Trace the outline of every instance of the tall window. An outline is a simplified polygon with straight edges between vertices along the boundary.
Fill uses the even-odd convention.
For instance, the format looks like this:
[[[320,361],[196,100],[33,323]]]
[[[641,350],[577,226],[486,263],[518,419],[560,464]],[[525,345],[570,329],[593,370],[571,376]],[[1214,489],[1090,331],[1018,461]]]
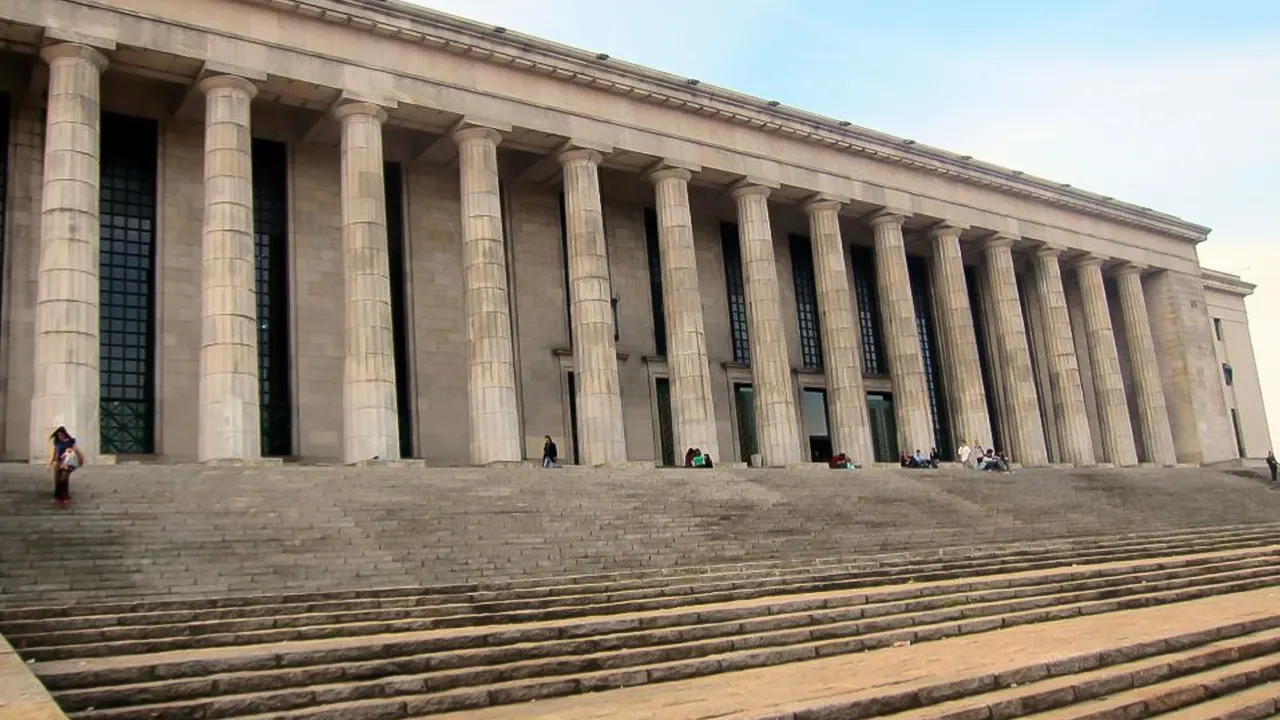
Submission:
[[[255,138],[252,143],[252,163],[256,290],[258,323],[259,392],[261,428],[261,451],[264,456],[284,457],[292,455],[292,418],[289,313],[288,248],[288,153],[286,144]]]
[[[406,307],[406,283],[403,175],[400,163],[386,163],[384,167],[384,178],[388,252],[394,356],[400,454],[404,457],[414,457],[413,438],[412,369],[408,342],[409,336]]]
[[[1222,322],[1221,318],[1217,318],[1213,318],[1213,323],[1214,331],[1216,338],[1219,342],[1223,341],[1223,333]]]
[[[878,315],[878,298],[876,286],[874,251],[870,248],[852,247],[851,252],[853,264],[853,274],[854,290],[857,298],[862,350],[863,370],[864,375],[882,375],[887,373],[887,366],[882,345],[882,335]]]
[[[978,274],[974,267],[965,266],[965,275],[974,327],[974,337],[977,346],[981,375],[992,433],[992,438],[965,438],[966,442],[973,443],[979,439],[988,447],[1005,448],[1000,427],[999,407],[995,393],[994,376],[989,360],[988,349],[979,290]],[[962,379],[961,382],[975,382],[979,379]]]
[[[929,301],[930,289],[930,278],[926,259],[908,256],[908,269],[917,324],[936,446],[942,457],[952,457],[953,453],[945,399],[941,390],[941,376],[940,357],[932,315],[932,307]]]
[[[800,344],[803,365],[807,368],[822,368],[821,337],[815,275],[810,238],[800,235],[790,235],[790,251],[795,291]]]
[[[3,263],[5,246],[4,241],[5,217],[7,190],[6,180],[7,176],[7,156],[9,141],[10,104],[8,95],[0,93],[0,301],[3,297],[3,289],[4,267]]]
[[[105,454],[150,454],[154,452],[154,233],[156,213],[157,129],[155,121],[107,113],[101,114],[100,193],[100,409],[101,451]]]
[[[747,305],[737,225],[732,223],[721,223],[721,233],[723,261],[726,277],[726,287],[728,299],[729,318],[734,362],[745,364],[750,363],[750,353],[748,335]]]
[[[653,321],[655,354],[659,356],[667,355],[666,330],[664,312],[658,219],[655,208],[644,208],[644,218],[648,259],[651,302]]]

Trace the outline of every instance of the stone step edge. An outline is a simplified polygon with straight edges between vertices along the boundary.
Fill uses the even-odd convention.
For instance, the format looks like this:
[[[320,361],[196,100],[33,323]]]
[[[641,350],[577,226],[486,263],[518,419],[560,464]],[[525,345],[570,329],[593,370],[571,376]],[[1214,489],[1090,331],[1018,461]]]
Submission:
[[[875,621],[896,618],[912,618],[907,627],[986,617],[999,613],[970,615],[959,608],[979,608],[1043,598],[1065,598],[1068,594],[1027,596],[974,602],[961,606],[926,607],[918,609],[904,608],[901,612],[813,621],[813,616],[828,614],[837,616],[841,609],[825,609],[794,613],[789,616],[809,621],[760,630],[743,628],[741,621],[716,622],[687,626],[689,630],[718,628],[721,632],[704,636],[674,638],[664,641],[661,637],[667,627],[631,632],[626,631],[597,636],[578,636],[531,639],[526,642],[484,647],[456,646],[439,648],[413,655],[381,656],[373,658],[337,657],[311,664],[279,663],[275,666],[238,670],[221,663],[216,672],[141,678],[130,682],[100,682],[89,686],[89,678],[84,678],[74,686],[64,682],[67,678],[41,676],[48,686],[59,691],[59,699],[65,702],[72,698],[89,697],[88,701],[72,705],[95,704],[103,707],[102,696],[129,693],[155,694],[147,691],[186,683],[194,687],[211,680],[220,688],[234,686],[238,680],[254,676],[260,685],[264,676],[291,675],[300,672],[323,677],[326,670],[337,670],[336,674],[345,680],[365,682],[402,674],[411,661],[419,661],[448,652],[454,662],[448,667],[431,667],[413,672],[426,674],[497,666],[503,663],[504,649],[509,656],[539,646],[546,648],[563,645],[558,651],[536,653],[539,661],[611,652],[615,654],[695,644],[700,641],[737,636],[765,638],[785,637],[788,632],[812,631],[815,627],[856,627],[864,623],[874,625]],[[618,636],[627,637],[631,642],[599,650],[592,643]],[[352,670],[362,666],[372,670],[387,669],[387,671],[347,677]],[[296,683],[259,687],[260,691],[278,691],[300,685]],[[961,613],[958,617],[924,618],[953,608]],[[655,636],[656,640],[635,642],[645,634]],[[789,615],[767,615],[753,620],[766,620]],[[764,642],[752,646],[761,647],[776,644]],[[499,657],[495,663],[485,655]],[[574,643],[587,645],[581,648],[573,648]],[[169,695],[182,691],[171,689]],[[171,698],[165,701],[176,701],[183,698]],[[309,684],[322,684],[313,680]]]
[[[1272,717],[1280,711],[1280,682],[1272,681],[1258,686],[1199,703],[1191,707],[1159,715],[1160,720],[1259,720]]]
[[[639,669],[613,669],[536,681],[513,681],[475,690],[454,691],[326,704],[320,707],[238,716],[239,720],[290,720],[303,717],[327,720],[341,720],[349,712],[381,705],[400,708],[400,713],[385,717],[407,718],[460,710],[476,709],[646,684],[684,679],[850,653],[915,642],[915,631],[892,631],[852,644],[847,641],[832,641],[827,644],[829,651],[809,655],[753,650],[727,654],[709,661],[715,665],[710,668],[707,658],[658,664]],[[996,674],[998,687],[1005,687],[1021,678],[1036,676],[1045,677],[1069,674],[1081,667],[1099,666],[1104,656],[1115,663],[1191,648],[1221,639],[1280,627],[1280,614],[1176,635],[1155,642],[1147,641],[1065,658],[1052,662],[1021,666]],[[920,699],[898,707],[898,711],[916,708],[924,697],[939,701],[956,698],[956,681],[948,681],[903,692],[898,695]],[[84,720],[106,720],[107,716],[83,715]],[[978,628],[960,635],[986,632],[996,628]],[[858,717],[838,713],[829,717]]]
[[[24,640],[34,635],[46,640],[82,633],[96,642],[106,641],[100,635],[117,631],[170,628],[182,631],[175,635],[156,635],[150,639],[170,637],[194,637],[227,631],[191,633],[192,629],[267,624],[271,627],[229,630],[233,632],[271,631],[342,624],[393,622],[438,621],[446,628],[450,619],[482,619],[496,625],[520,613],[536,615],[577,609],[605,614],[611,606],[644,603],[679,606],[712,604],[725,595],[732,595],[729,601],[768,597],[879,588],[937,582],[972,577],[997,579],[1002,575],[1051,570],[1063,566],[1047,561],[993,567],[1000,572],[959,574],[946,570],[919,573],[904,577],[840,572],[829,576],[806,576],[794,582],[770,585],[735,583],[723,590],[714,590],[719,584],[690,587],[687,593],[666,592],[625,598],[608,595],[600,602],[589,602],[600,598],[591,595],[542,598],[519,602],[415,606],[399,608],[217,618],[208,620],[195,618],[171,618],[166,622],[127,622],[135,616],[104,616],[105,622],[61,629],[59,623],[75,625],[73,617],[0,623],[0,631],[20,648],[33,647]],[[1172,567],[1245,560],[1276,555],[1280,545],[1262,546],[1229,543],[1209,552],[1172,554]],[[1070,565],[1088,568],[1119,562],[1143,560],[1153,556],[1143,552],[1093,556],[1090,562]],[[402,614],[396,618],[368,618],[378,614]],[[275,625],[282,620],[297,620],[296,624]],[[452,608],[462,611],[450,615],[442,612]],[[1198,549],[1187,547],[1168,550]]]
[[[784,570],[809,566],[850,564],[847,556],[827,556],[799,561],[770,560],[632,571],[624,573],[606,573],[551,576],[471,583],[402,586],[359,590],[286,593],[259,593],[239,594],[210,598],[128,602],[95,602],[4,608],[0,609],[0,623],[16,613],[91,610],[102,608],[113,608],[124,607],[161,607],[173,603],[185,604],[202,602],[220,603],[212,607],[233,607],[236,602],[257,602],[265,599],[307,602],[356,597],[374,597],[373,593],[393,593],[385,597],[401,597],[405,594],[470,594],[480,592],[499,592],[506,589],[539,588],[548,582],[561,583],[551,587],[569,587],[588,583],[566,582],[579,579],[617,578],[632,575],[662,579],[707,575],[712,568],[727,568],[727,575],[744,566],[766,565]],[[1243,536],[1268,535],[1273,531],[1280,531],[1280,522],[1182,528],[1175,531],[1156,531],[1115,535],[1083,536],[1027,543],[951,546],[935,550],[875,554],[857,563],[874,563],[895,562],[905,564],[948,555],[978,559],[1033,555],[1084,548],[1132,546],[1135,540],[1151,540],[1151,544],[1164,540],[1180,538],[1191,539],[1238,535]]]
[[[969,692],[958,697],[887,715],[885,720],[964,720],[975,717],[999,717],[1003,719],[1029,716],[1040,717],[1037,713],[1061,709],[1072,709],[1082,704],[1107,699],[1126,692],[1148,689],[1209,671],[1223,671],[1248,661],[1265,660],[1280,662],[1280,658],[1269,657],[1280,651],[1280,626],[1221,639],[1188,649],[1158,654],[1121,663],[1106,663],[1100,658],[1096,667],[1081,666],[1078,672],[1053,677],[1030,675],[1016,679],[1006,687],[996,688],[993,675],[972,676],[961,681]],[[770,720],[803,716],[805,711],[818,709],[811,705],[796,704],[789,710],[774,710],[750,720]],[[823,702],[819,707],[827,711],[840,706],[841,700]]]
[[[241,645],[249,646],[337,637],[370,636],[392,634],[396,630],[384,627],[397,621],[385,623],[356,623],[344,625],[318,626],[296,629],[269,630],[244,633],[229,633],[199,636],[176,636],[138,640],[116,640],[75,645],[48,645],[24,647],[21,651],[26,658],[41,662],[49,662],[50,657],[61,659],[75,659],[114,654],[143,654]],[[1259,568],[1226,572],[1189,573],[1185,577],[1161,582],[1208,582],[1231,575],[1251,574],[1265,574],[1270,571],[1280,572],[1280,568],[1263,563]],[[399,621],[398,625],[418,621]]]
[[[1155,557],[1204,555],[1255,550],[1264,553],[1277,546],[1243,541],[1206,545],[1162,546],[1158,553],[1141,550],[1046,559],[981,567],[987,572],[975,572],[966,564],[957,568],[944,565],[927,566],[935,569],[909,568],[913,573],[892,573],[877,571],[833,573],[829,575],[807,575],[746,582],[725,583],[730,589],[706,592],[701,584],[690,586],[685,593],[666,592],[642,595],[632,600],[606,598],[606,602],[562,605],[547,605],[552,602],[577,599],[594,600],[597,595],[562,596],[496,603],[415,606],[372,610],[338,611],[301,614],[336,615],[344,612],[363,613],[421,609],[422,618],[444,618],[453,616],[436,614],[430,611],[457,607],[476,610],[478,605],[513,606],[517,609],[488,608],[492,611],[475,615],[497,616],[518,612],[539,612],[561,608],[593,607],[680,598],[689,599],[690,604],[721,601],[713,598],[723,595],[737,595],[736,599],[788,594],[802,594],[829,590],[833,591],[861,587],[869,588],[970,577],[983,577],[1061,567],[1072,559],[1071,567],[1096,565]],[[37,619],[0,622],[0,631],[12,638],[31,633],[22,626],[39,628],[38,633],[84,631],[122,626],[143,627],[154,623],[121,623],[126,616],[57,616]],[[192,611],[188,613],[169,613],[189,616],[153,625],[190,625],[194,623],[247,621],[269,616],[255,614],[248,617],[231,616],[206,621],[192,618],[191,614],[211,611]],[[46,629],[49,624],[99,617],[107,619],[107,623],[57,631]],[[144,613],[142,617],[158,615],[165,613]]]
[[[482,693],[510,691],[503,702],[489,703],[495,705],[633,685],[669,681],[893,646],[989,631],[1036,622],[1166,604],[1201,597],[1273,586],[1274,582],[1246,582],[1222,593],[1176,591],[1135,596],[1118,601],[1105,600],[1049,609],[1044,608],[995,616],[939,623],[833,639],[802,641],[779,645],[733,649],[674,661],[617,666],[603,671],[575,671],[492,682],[481,681],[472,685],[415,693],[412,686],[401,685],[402,695],[443,701],[450,709],[468,709],[467,699]],[[166,703],[137,705],[103,712],[117,713],[101,717],[130,717],[126,710],[141,718],[166,710],[183,713],[204,706],[206,710],[220,701],[231,704],[262,702],[264,696],[296,693],[305,701],[314,700],[316,691],[339,690],[353,686],[377,685],[384,687],[392,683],[353,682],[325,685],[313,685],[275,691],[237,693]],[[602,676],[616,679],[619,675],[630,680],[619,685],[581,685],[582,679]],[[383,694],[351,702],[363,704],[396,703],[404,699]],[[556,659],[509,662],[506,667],[553,663]],[[1280,614],[1266,619],[1271,624],[1254,630],[1280,626]],[[726,659],[734,660],[734,667],[723,667]],[[404,677],[388,681],[405,683]],[[460,698],[465,704],[451,707]],[[1225,585],[1205,590],[1225,589]]]
[[[1189,568],[1199,569],[1237,562],[1232,555],[1218,555],[1197,563],[1174,559],[1101,568],[1058,569],[962,582],[946,581],[899,586],[876,593],[823,594],[813,598],[784,598],[774,602],[724,607],[707,607],[669,613],[663,610],[591,617],[564,622],[555,620],[503,630],[441,635],[426,631],[397,634],[394,641],[378,635],[341,639],[338,646],[322,647],[333,640],[298,641],[293,649],[282,652],[278,644],[234,646],[214,650],[242,648],[236,655],[252,664],[253,669],[301,667],[310,664],[334,661],[348,662],[411,655],[449,651],[482,640],[488,648],[541,640],[567,640],[628,631],[649,631],[711,623],[725,623],[790,614],[845,610],[858,606],[866,620],[893,614],[881,611],[894,605],[925,601],[932,606],[956,595],[1123,579]],[[175,672],[181,666],[201,675],[204,665],[225,669],[226,657],[165,662],[151,654],[121,657],[50,661],[37,664],[43,679],[67,689],[69,679],[99,672],[129,674],[148,668],[163,680],[192,676]],[[936,606],[907,612],[937,612]],[[145,661],[121,666],[120,659]],[[96,661],[109,666],[84,668]],[[867,614],[867,608],[876,609],[876,614]]]

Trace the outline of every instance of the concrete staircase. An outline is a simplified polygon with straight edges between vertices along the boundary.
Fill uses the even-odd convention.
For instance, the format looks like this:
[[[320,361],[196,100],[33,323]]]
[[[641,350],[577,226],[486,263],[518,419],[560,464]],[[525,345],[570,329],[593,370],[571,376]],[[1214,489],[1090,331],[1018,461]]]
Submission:
[[[122,466],[86,472],[70,514],[48,506],[39,476],[15,467],[0,490],[0,630],[72,719],[324,719],[407,718],[454,712],[474,718],[733,717],[754,720],[885,717],[909,719],[1266,717],[1280,711],[1280,499],[1255,477],[1200,471],[1074,473],[1045,470],[1011,474],[779,471],[485,471],[408,468],[283,468],[244,470]],[[834,667],[831,684],[786,704],[767,694],[745,704],[723,685],[800,686]],[[739,707],[694,714],[688,701],[645,712],[634,691],[651,703],[669,693],[738,700]],[[932,652],[945,673],[893,668]],[[873,680],[861,686],[850,666],[876,659]],[[1053,631],[1059,636],[1025,640],[1011,652],[1008,639]],[[327,565],[336,569],[328,578],[295,570]],[[190,573],[199,581],[179,588],[165,585]],[[1134,632],[1114,630],[1142,614]]]

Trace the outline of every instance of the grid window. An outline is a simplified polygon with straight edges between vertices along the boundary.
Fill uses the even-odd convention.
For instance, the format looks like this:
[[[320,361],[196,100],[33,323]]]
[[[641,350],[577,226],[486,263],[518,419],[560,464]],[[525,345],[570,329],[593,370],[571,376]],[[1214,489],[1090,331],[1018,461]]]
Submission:
[[[289,317],[288,248],[288,153],[286,144],[254,138],[252,145],[252,165],[256,290],[258,321],[258,342],[261,451],[264,456],[283,457],[292,455],[292,418]]]
[[[666,330],[664,312],[658,217],[655,208],[645,208],[644,215],[650,284],[651,304],[653,320],[655,355],[664,357],[667,353]]]
[[[995,393],[994,377],[990,363],[982,309],[982,297],[979,291],[979,279],[977,270],[971,266],[965,266],[965,275],[974,327],[974,337],[977,346],[981,375],[992,433],[992,438],[965,438],[966,442],[972,443],[980,440],[985,443],[989,441],[991,447],[1004,447],[1000,423],[999,409]],[[974,379],[966,381],[978,381]]]
[[[853,278],[858,307],[858,316],[862,349],[863,371],[864,375],[884,375],[887,371],[882,343],[882,335],[877,312],[878,298],[876,287],[874,251],[869,248],[855,247],[851,249],[853,263]]]
[[[3,299],[4,257],[4,243],[5,217],[7,190],[6,182],[7,176],[7,155],[9,143],[9,136],[10,104],[8,95],[0,93],[0,299]]]
[[[944,397],[941,391],[939,358],[937,337],[934,331],[930,299],[930,278],[927,263],[923,258],[908,257],[908,268],[919,337],[936,447],[941,457],[952,457],[953,451],[950,440],[949,425]]]
[[[153,365],[154,231],[156,213],[157,129],[154,121],[105,113],[101,117],[100,198],[100,409],[101,451],[105,454],[154,454],[154,369]]]
[[[387,231],[388,265],[391,306],[400,456],[405,457],[414,457],[413,436],[413,415],[411,373],[411,361],[409,349],[406,299],[406,282],[403,174],[402,166],[398,163],[387,163],[384,167],[384,182]]]
[[[745,364],[750,363],[750,353],[748,335],[747,307],[737,224],[721,223],[722,252],[726,277],[726,287],[728,299],[729,318],[734,362]]]
[[[822,368],[821,335],[815,277],[810,238],[793,234],[790,238],[790,250],[795,288],[799,334],[803,365],[807,368],[818,369]]]

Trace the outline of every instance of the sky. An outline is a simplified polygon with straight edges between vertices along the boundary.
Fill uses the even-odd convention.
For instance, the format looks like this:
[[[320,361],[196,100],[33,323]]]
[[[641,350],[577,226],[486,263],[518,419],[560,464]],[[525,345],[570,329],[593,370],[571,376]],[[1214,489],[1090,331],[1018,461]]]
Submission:
[[[1274,446],[1280,447],[1280,313],[1280,193],[1280,3],[1272,0],[1063,0],[1051,3],[1022,0],[514,0],[427,0],[418,4],[736,90],[1149,207],[1214,229],[1198,250],[1203,266],[1240,275],[1259,286],[1247,304]]]

